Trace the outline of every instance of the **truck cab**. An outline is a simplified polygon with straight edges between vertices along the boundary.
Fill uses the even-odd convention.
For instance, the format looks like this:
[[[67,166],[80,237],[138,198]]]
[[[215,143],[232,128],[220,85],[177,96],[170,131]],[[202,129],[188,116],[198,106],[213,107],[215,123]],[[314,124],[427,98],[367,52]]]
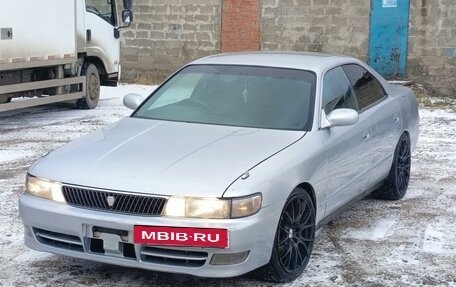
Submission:
[[[119,20],[118,3],[113,0],[78,0],[78,10],[83,10],[85,13],[78,13],[77,24],[77,35],[78,53],[82,54],[86,57],[91,57],[94,61],[98,61],[98,65],[103,65],[104,71],[102,82],[105,83],[110,81],[116,83],[120,73],[120,43]]]

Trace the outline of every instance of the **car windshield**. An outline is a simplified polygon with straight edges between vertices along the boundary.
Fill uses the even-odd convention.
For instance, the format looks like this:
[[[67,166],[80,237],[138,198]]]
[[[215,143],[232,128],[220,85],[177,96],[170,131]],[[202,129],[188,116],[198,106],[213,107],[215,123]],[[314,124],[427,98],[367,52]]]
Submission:
[[[308,71],[289,69],[265,67],[218,65],[192,65],[184,68],[154,92],[150,98],[140,107],[132,117],[162,120],[222,125],[260,128],[294,130],[310,130],[312,119],[315,90],[315,74]]]

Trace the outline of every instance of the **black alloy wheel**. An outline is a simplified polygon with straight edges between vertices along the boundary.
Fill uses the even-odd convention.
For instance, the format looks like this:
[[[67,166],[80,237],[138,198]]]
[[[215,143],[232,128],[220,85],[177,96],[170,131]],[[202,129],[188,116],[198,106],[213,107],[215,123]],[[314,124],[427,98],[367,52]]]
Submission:
[[[399,149],[397,161],[396,172],[396,178],[398,190],[404,196],[407,190],[410,176],[411,161],[410,144],[408,137],[404,135],[401,139],[399,145]]]
[[[372,193],[375,198],[389,200],[397,200],[402,199],[405,195],[407,191],[410,177],[411,161],[411,154],[410,139],[408,135],[405,133],[401,135],[401,136],[396,147],[392,166],[390,172],[388,176],[384,182],[383,186],[377,190]]]
[[[297,188],[291,194],[286,202],[279,221],[273,250],[270,262],[265,266],[259,269],[257,273],[263,280],[282,283],[291,281],[297,278],[303,272],[309,261],[312,252],[315,234],[315,209],[311,198],[305,190]]]

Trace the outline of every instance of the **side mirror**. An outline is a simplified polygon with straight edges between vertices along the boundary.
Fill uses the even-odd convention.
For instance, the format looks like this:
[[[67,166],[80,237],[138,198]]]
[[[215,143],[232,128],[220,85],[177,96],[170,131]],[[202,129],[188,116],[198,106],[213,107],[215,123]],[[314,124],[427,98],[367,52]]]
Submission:
[[[133,22],[133,14],[131,10],[127,9],[122,11],[122,20],[124,23],[131,24],[129,23]]]
[[[141,95],[137,94],[127,94],[123,99],[123,104],[128,108],[134,110],[144,101],[145,97]]]
[[[132,8],[132,0],[123,0],[123,3],[124,9],[131,10]]]
[[[320,128],[326,128],[338,126],[348,126],[353,125],[357,123],[359,119],[359,115],[357,111],[353,109],[342,108],[331,111],[327,116],[323,109],[322,114],[322,127]]]

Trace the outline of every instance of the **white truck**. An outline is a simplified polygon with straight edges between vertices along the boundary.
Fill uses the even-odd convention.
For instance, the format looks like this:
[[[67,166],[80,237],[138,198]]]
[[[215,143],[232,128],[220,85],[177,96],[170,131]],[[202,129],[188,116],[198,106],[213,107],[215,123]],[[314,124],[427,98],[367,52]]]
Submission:
[[[133,19],[131,8],[132,0],[96,0],[16,0],[12,1],[3,1],[0,10],[0,112],[63,101],[76,101],[79,108],[92,109],[97,106],[100,93],[100,85],[116,86],[120,76],[121,68],[119,61],[120,57],[120,29],[127,27]]]

